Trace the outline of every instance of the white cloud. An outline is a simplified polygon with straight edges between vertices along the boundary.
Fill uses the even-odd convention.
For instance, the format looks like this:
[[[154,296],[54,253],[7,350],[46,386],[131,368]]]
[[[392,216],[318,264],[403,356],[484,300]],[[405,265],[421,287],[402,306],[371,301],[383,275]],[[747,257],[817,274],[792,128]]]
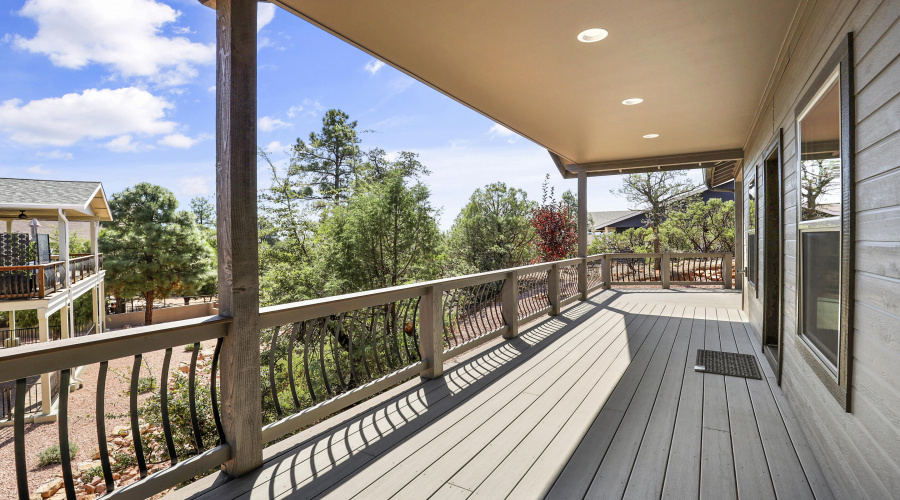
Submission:
[[[180,85],[195,78],[198,74],[196,66],[215,63],[215,44],[195,43],[182,36],[169,37],[160,35],[163,27],[176,21],[181,13],[167,5],[153,0],[28,0],[18,14],[35,20],[39,28],[33,39],[15,35],[13,43],[16,47],[34,53],[47,55],[55,66],[78,69],[93,63],[107,66],[116,73],[125,77],[142,77],[161,85]]]
[[[385,62],[375,59],[373,59],[366,63],[364,69],[374,76],[381,69],[385,66]]]
[[[208,86],[207,91],[211,93],[215,93],[217,89],[216,85],[213,85],[209,87]]]
[[[282,154],[291,147],[276,140],[271,142],[263,148],[266,152],[274,154]]]
[[[73,158],[73,154],[70,152],[66,152],[59,150],[55,150],[47,152],[38,152],[37,155],[38,156],[50,159],[55,159],[70,160]]]
[[[277,129],[290,126],[291,124],[283,121],[279,119],[267,116],[265,116],[258,119],[258,128],[262,131],[268,132],[273,131]]]
[[[304,99],[302,103],[304,108],[309,116],[313,117],[317,117],[320,113],[324,113],[326,111],[326,107],[320,103],[318,99],[314,100],[308,99]]]
[[[38,164],[33,166],[26,169],[27,173],[38,176],[47,177],[51,175],[50,171],[44,168],[43,164]]]
[[[257,32],[261,31],[264,27],[272,21],[275,15],[276,7],[274,4],[268,3],[258,3],[257,16]]]
[[[160,145],[175,148],[184,149],[188,149],[201,141],[203,137],[192,138],[182,134],[171,134],[165,136],[156,143]]]
[[[213,182],[211,178],[200,176],[195,176],[193,177],[183,177],[178,180],[178,186],[177,190],[179,195],[193,197],[211,195]]]
[[[30,101],[25,105],[19,98],[0,102],[0,129],[7,131],[13,141],[25,144],[47,144],[55,146],[67,146],[86,138],[94,139],[132,134],[149,135],[172,134],[177,124],[165,119],[166,111],[174,107],[171,103],[144,90],[132,87],[116,89],[88,89],[80,94],[73,93],[57,98],[48,98]]]
[[[286,115],[290,118],[292,118],[296,116],[301,112],[304,110],[303,106],[299,105],[295,106],[293,106],[288,109],[286,113]]]
[[[110,151],[122,153],[127,152],[137,152],[143,149],[143,144],[133,141],[133,137],[130,135],[123,135],[106,143],[105,145]]]
[[[499,124],[495,124],[489,129],[488,133],[492,139],[495,138],[499,138],[506,139],[506,143],[507,142],[511,144],[515,143],[518,136],[515,132]]]

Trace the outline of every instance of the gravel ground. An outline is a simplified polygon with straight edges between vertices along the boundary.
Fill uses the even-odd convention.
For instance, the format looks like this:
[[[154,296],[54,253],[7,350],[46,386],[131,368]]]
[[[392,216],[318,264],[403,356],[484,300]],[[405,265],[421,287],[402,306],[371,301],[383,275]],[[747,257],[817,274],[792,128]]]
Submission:
[[[69,440],[78,445],[79,451],[72,463],[90,460],[90,454],[97,449],[96,420],[96,387],[99,365],[95,364],[88,367],[82,375],[84,387],[70,393],[69,406]],[[127,391],[129,387],[133,358],[122,358],[110,361],[107,376],[105,399],[105,413],[116,414],[116,418],[106,418],[106,430],[109,435],[117,425],[130,425],[129,414],[130,403]],[[37,453],[48,447],[58,444],[58,427],[57,422],[25,425],[26,453],[30,490],[34,490],[43,483],[61,473],[60,464],[39,468]],[[0,495],[0,499],[12,499],[17,497],[13,434],[13,427],[0,428]],[[164,354],[163,350],[143,355],[144,366],[140,374],[145,377],[148,369],[159,381]],[[175,347],[170,365],[170,369],[176,369],[181,361],[190,362],[191,353]],[[203,342],[203,349],[215,348],[215,341]],[[146,399],[150,393],[139,396],[139,401]]]

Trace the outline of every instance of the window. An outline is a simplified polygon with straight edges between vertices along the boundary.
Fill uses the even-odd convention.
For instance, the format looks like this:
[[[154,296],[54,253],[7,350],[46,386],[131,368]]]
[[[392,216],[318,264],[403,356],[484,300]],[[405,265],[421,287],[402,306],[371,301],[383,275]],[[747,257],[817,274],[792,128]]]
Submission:
[[[837,374],[840,333],[840,274],[841,179],[840,135],[841,125],[839,79],[839,67],[799,117],[797,127],[800,140],[800,161],[799,165],[800,193],[799,199],[801,284],[800,331],[833,372]]]
[[[758,218],[757,209],[757,189],[756,174],[755,170],[748,182],[748,222],[747,243],[746,262],[748,281],[756,288],[758,281],[758,249],[759,243],[757,237]]]
[[[852,210],[853,116],[851,60],[852,42],[848,35],[796,108],[797,157],[798,283],[798,334],[802,342],[798,342],[801,353],[838,402],[849,412],[852,305]]]

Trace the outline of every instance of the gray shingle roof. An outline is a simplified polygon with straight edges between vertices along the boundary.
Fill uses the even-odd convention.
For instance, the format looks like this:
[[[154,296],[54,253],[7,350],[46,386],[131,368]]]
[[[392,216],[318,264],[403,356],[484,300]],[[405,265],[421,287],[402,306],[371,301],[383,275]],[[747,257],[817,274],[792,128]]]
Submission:
[[[7,204],[36,205],[53,205],[84,206],[89,202],[101,183],[97,182],[19,179],[6,178],[0,178],[0,203]]]
[[[592,212],[588,215],[593,218],[593,224],[595,228],[602,228],[619,221],[625,219],[632,217],[636,215],[640,215],[645,212],[641,211],[623,210],[625,211],[614,211]]]

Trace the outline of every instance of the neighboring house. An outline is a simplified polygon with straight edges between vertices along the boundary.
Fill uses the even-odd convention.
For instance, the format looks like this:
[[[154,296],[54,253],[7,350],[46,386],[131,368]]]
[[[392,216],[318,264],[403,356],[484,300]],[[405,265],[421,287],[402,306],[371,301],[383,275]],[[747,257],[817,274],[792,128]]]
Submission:
[[[593,233],[621,232],[631,228],[646,227],[647,212],[638,210],[626,210],[622,211],[612,211],[590,212],[589,215],[592,220]],[[730,181],[713,189],[706,187],[698,189],[683,197],[699,196],[702,201],[706,202],[712,199],[720,199],[724,201],[734,201],[734,182]]]
[[[102,269],[102,256],[98,251],[97,236],[100,221],[112,221],[102,184],[98,182],[39,180],[0,178],[0,238],[0,311],[8,312],[8,327],[0,331],[0,348],[7,348],[104,331],[103,297],[105,273]],[[41,374],[39,385],[36,378],[28,382],[28,392],[42,392],[32,395],[30,410],[36,420],[55,420],[51,403],[59,389],[59,372]],[[74,301],[85,294],[91,294],[93,314],[90,322],[76,325],[74,314]],[[75,234],[90,241],[91,252],[84,254],[74,254],[69,251],[69,240]],[[16,322],[16,314],[35,310],[37,318],[37,327],[24,327]],[[49,320],[53,314],[59,314],[60,326],[59,331],[50,331]],[[57,253],[51,253],[51,236],[57,243]],[[0,409],[7,411],[5,400]],[[73,375],[77,380],[79,373],[77,369]]]

